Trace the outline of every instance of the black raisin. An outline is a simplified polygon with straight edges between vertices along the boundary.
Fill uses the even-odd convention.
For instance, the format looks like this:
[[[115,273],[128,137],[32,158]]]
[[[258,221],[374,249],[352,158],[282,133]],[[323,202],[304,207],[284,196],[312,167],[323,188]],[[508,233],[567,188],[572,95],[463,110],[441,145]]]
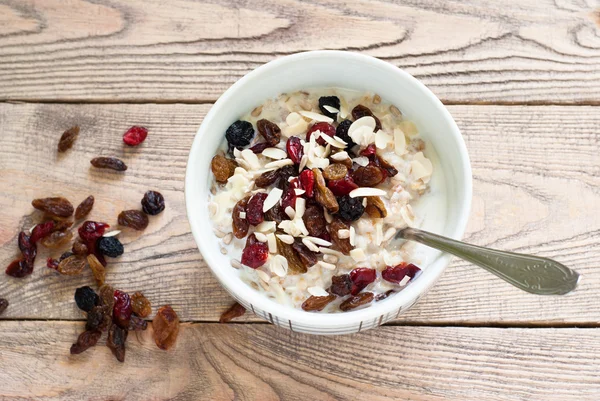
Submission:
[[[327,110],[324,106],[328,106],[334,108],[338,110],[340,109],[340,101],[338,97],[334,96],[324,96],[319,98],[319,108],[323,114],[335,120],[336,120],[338,112],[331,112]]]
[[[156,215],[162,212],[165,208],[165,203],[164,198],[160,192],[150,190],[146,192],[141,202],[142,206],[142,210],[149,215]]]
[[[350,120],[346,119],[339,123],[336,129],[336,136],[337,136],[343,140],[348,143],[347,148],[351,148],[357,144],[352,140],[352,139],[348,133],[349,127],[354,123]]]
[[[90,312],[94,306],[98,305],[100,301],[99,297],[92,288],[88,286],[84,286],[76,289],[75,296],[75,301],[79,309],[80,309],[86,312]]]
[[[124,252],[123,246],[119,240],[115,237],[101,237],[98,241],[97,246],[101,253],[106,256],[115,258],[121,256]]]
[[[241,149],[249,145],[255,134],[254,129],[251,123],[244,121],[238,120],[233,123],[226,131],[226,138],[228,142],[230,149],[236,148]]]
[[[338,214],[343,220],[350,221],[356,221],[361,217],[364,212],[364,207],[362,203],[363,198],[357,197],[358,198],[353,198],[349,196],[344,196],[337,198],[339,209]]]

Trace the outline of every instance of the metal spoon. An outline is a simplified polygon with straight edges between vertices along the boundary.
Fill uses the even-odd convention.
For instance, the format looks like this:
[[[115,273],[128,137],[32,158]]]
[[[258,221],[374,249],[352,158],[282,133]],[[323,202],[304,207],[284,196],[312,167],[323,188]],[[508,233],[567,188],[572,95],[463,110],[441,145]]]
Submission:
[[[536,256],[502,251],[477,246],[454,240],[428,232],[412,228],[406,228],[396,233],[396,238],[415,241],[436,249],[452,254],[479,266],[485,269],[513,285],[530,293],[542,295],[561,295],[569,293],[576,288],[580,274],[553,260]]]

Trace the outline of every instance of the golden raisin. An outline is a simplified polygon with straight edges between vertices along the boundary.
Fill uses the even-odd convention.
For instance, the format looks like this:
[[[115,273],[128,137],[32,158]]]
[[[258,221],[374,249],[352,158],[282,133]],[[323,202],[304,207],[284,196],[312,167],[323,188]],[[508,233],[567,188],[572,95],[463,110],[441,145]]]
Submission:
[[[222,183],[226,183],[229,178],[234,175],[235,168],[239,166],[237,164],[234,160],[226,158],[225,156],[219,154],[214,156],[211,162],[211,168],[217,182]]]
[[[152,313],[151,305],[150,301],[140,292],[135,292],[131,297],[131,303],[133,311],[136,315],[142,318],[148,317]]]
[[[76,275],[80,274],[83,270],[86,264],[86,260],[83,256],[73,255],[62,260],[58,265],[57,271],[64,275]]]
[[[331,164],[324,169],[322,174],[325,179],[330,180],[338,180],[343,178],[348,174],[348,168],[344,164],[338,163],[334,163],[336,164]]]
[[[87,260],[94,277],[98,286],[100,287],[104,285],[106,273],[104,266],[93,253],[89,255],[87,255]]]
[[[61,247],[69,242],[73,238],[73,233],[69,230],[65,230],[61,231],[55,231],[51,233],[46,237],[42,238],[41,243],[44,246],[48,248],[57,248]]]
[[[292,245],[285,243],[278,238],[276,238],[278,252],[287,259],[288,263],[288,274],[292,275],[299,274],[307,272],[307,268],[302,261],[292,246]]]
[[[155,342],[160,349],[167,350],[175,344],[179,331],[179,318],[173,309],[168,305],[159,308],[153,320],[153,334]]]
[[[387,216],[387,211],[383,202],[380,197],[374,196],[370,196],[372,197],[367,197],[367,205],[364,211],[372,218],[383,218]]]

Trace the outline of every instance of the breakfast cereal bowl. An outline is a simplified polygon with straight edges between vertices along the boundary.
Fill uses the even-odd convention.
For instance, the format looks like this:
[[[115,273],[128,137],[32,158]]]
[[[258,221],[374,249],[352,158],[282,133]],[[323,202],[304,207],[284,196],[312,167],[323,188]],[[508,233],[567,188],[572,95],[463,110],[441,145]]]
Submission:
[[[468,154],[459,130],[446,108],[424,85],[407,73],[388,63],[369,56],[340,51],[314,51],[287,56],[263,65],[240,79],[220,97],[206,116],[193,142],[187,166],[185,188],[188,217],[195,240],[206,262],[223,287],[248,310],[272,323],[295,331],[316,334],[346,334],[373,328],[397,317],[417,302],[438,279],[450,261],[450,256],[415,243],[397,243],[391,238],[394,230],[410,225],[456,239],[462,239],[471,204],[472,180]],[[384,181],[335,196],[336,209],[331,209],[321,200],[310,199],[302,177],[290,176],[266,189],[256,186],[256,178],[292,164],[298,173],[309,170],[320,176],[332,162],[336,166],[343,157],[349,160],[347,176],[357,181],[356,172],[374,165],[383,172]],[[231,218],[250,219],[250,209],[236,211],[244,196],[263,193],[259,209],[266,211],[275,204],[287,213],[286,220],[261,225],[255,222],[241,234],[231,229]],[[373,278],[366,286],[349,281],[348,292],[341,293],[330,284],[338,269],[346,279],[356,272],[348,270],[351,262],[357,267],[372,262]],[[286,246],[279,240],[302,247],[307,246],[323,259],[292,275],[292,262],[283,251]],[[310,203],[320,207],[327,221],[327,237],[310,236],[304,231],[301,214]],[[247,248],[255,243],[264,251],[271,270],[239,260],[242,250],[233,246],[244,242]],[[377,234],[366,221],[355,230],[353,225],[374,216],[361,217],[375,195],[381,195],[384,213],[376,220]],[[302,161],[293,159],[285,141],[299,132],[305,155]],[[211,161],[215,157],[234,165],[218,184]],[[326,129],[314,130],[317,124],[341,125],[342,120],[350,120],[344,132],[325,134]],[[415,269],[401,280],[394,281],[390,270],[395,263],[402,273],[407,265]],[[331,298],[328,305],[317,308],[305,307],[302,297],[320,300]],[[350,300],[362,294],[371,293],[368,306],[355,307]],[[352,241],[351,255],[340,252],[340,241]],[[261,134],[269,143],[267,134],[275,129],[277,136],[271,144],[259,143]],[[237,143],[230,136],[233,131],[242,136],[249,132],[248,140]],[[284,207],[287,193],[294,197],[292,206]],[[335,231],[330,228],[339,220],[347,225]],[[268,126],[273,119],[281,128]],[[336,180],[328,176],[327,186]],[[359,239],[367,251],[360,250]],[[351,215],[358,208],[359,216]]]

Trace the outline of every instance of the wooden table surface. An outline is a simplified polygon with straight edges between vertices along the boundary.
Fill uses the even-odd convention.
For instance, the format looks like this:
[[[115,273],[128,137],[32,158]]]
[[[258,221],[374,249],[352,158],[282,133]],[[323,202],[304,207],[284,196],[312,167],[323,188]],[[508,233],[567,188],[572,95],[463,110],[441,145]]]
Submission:
[[[99,400],[595,400],[600,399],[600,246],[600,2],[596,0],[421,1],[263,0],[160,1],[156,0],[0,0],[0,265],[5,266],[17,256],[16,236],[40,217],[29,204],[33,198],[63,194],[76,204],[92,193],[97,199],[91,218],[114,223],[120,210],[137,207],[142,194],[150,187],[164,193],[168,208],[141,234],[122,233],[126,254],[108,266],[107,282],[126,291],[143,290],[155,307],[170,303],[184,322],[176,348],[166,353],[155,347],[150,330],[128,340],[126,362],[120,365],[104,345],[80,355],[69,356],[69,347],[83,329],[83,316],[73,304],[74,288],[92,283],[91,273],[73,277],[60,276],[41,265],[49,253],[41,249],[34,274],[22,280],[0,275],[0,295],[11,303],[0,319],[0,400]],[[466,240],[476,244],[552,257],[576,269],[583,275],[579,290],[565,297],[538,297],[520,291],[463,261],[454,261],[434,288],[418,305],[390,325],[351,336],[321,337],[291,333],[248,315],[233,324],[218,324],[218,317],[232,302],[205,265],[192,238],[185,214],[183,183],[188,152],[195,133],[212,102],[237,79],[265,62],[295,52],[318,49],[343,49],[373,55],[401,67],[423,81],[448,105],[466,140],[474,173],[474,199]],[[131,166],[125,175],[89,169],[89,159],[99,155],[118,155]],[[140,148],[123,148],[120,135],[131,125],[147,126],[150,138]],[[82,128],[73,150],[57,157],[56,144],[61,132],[77,123]]]

